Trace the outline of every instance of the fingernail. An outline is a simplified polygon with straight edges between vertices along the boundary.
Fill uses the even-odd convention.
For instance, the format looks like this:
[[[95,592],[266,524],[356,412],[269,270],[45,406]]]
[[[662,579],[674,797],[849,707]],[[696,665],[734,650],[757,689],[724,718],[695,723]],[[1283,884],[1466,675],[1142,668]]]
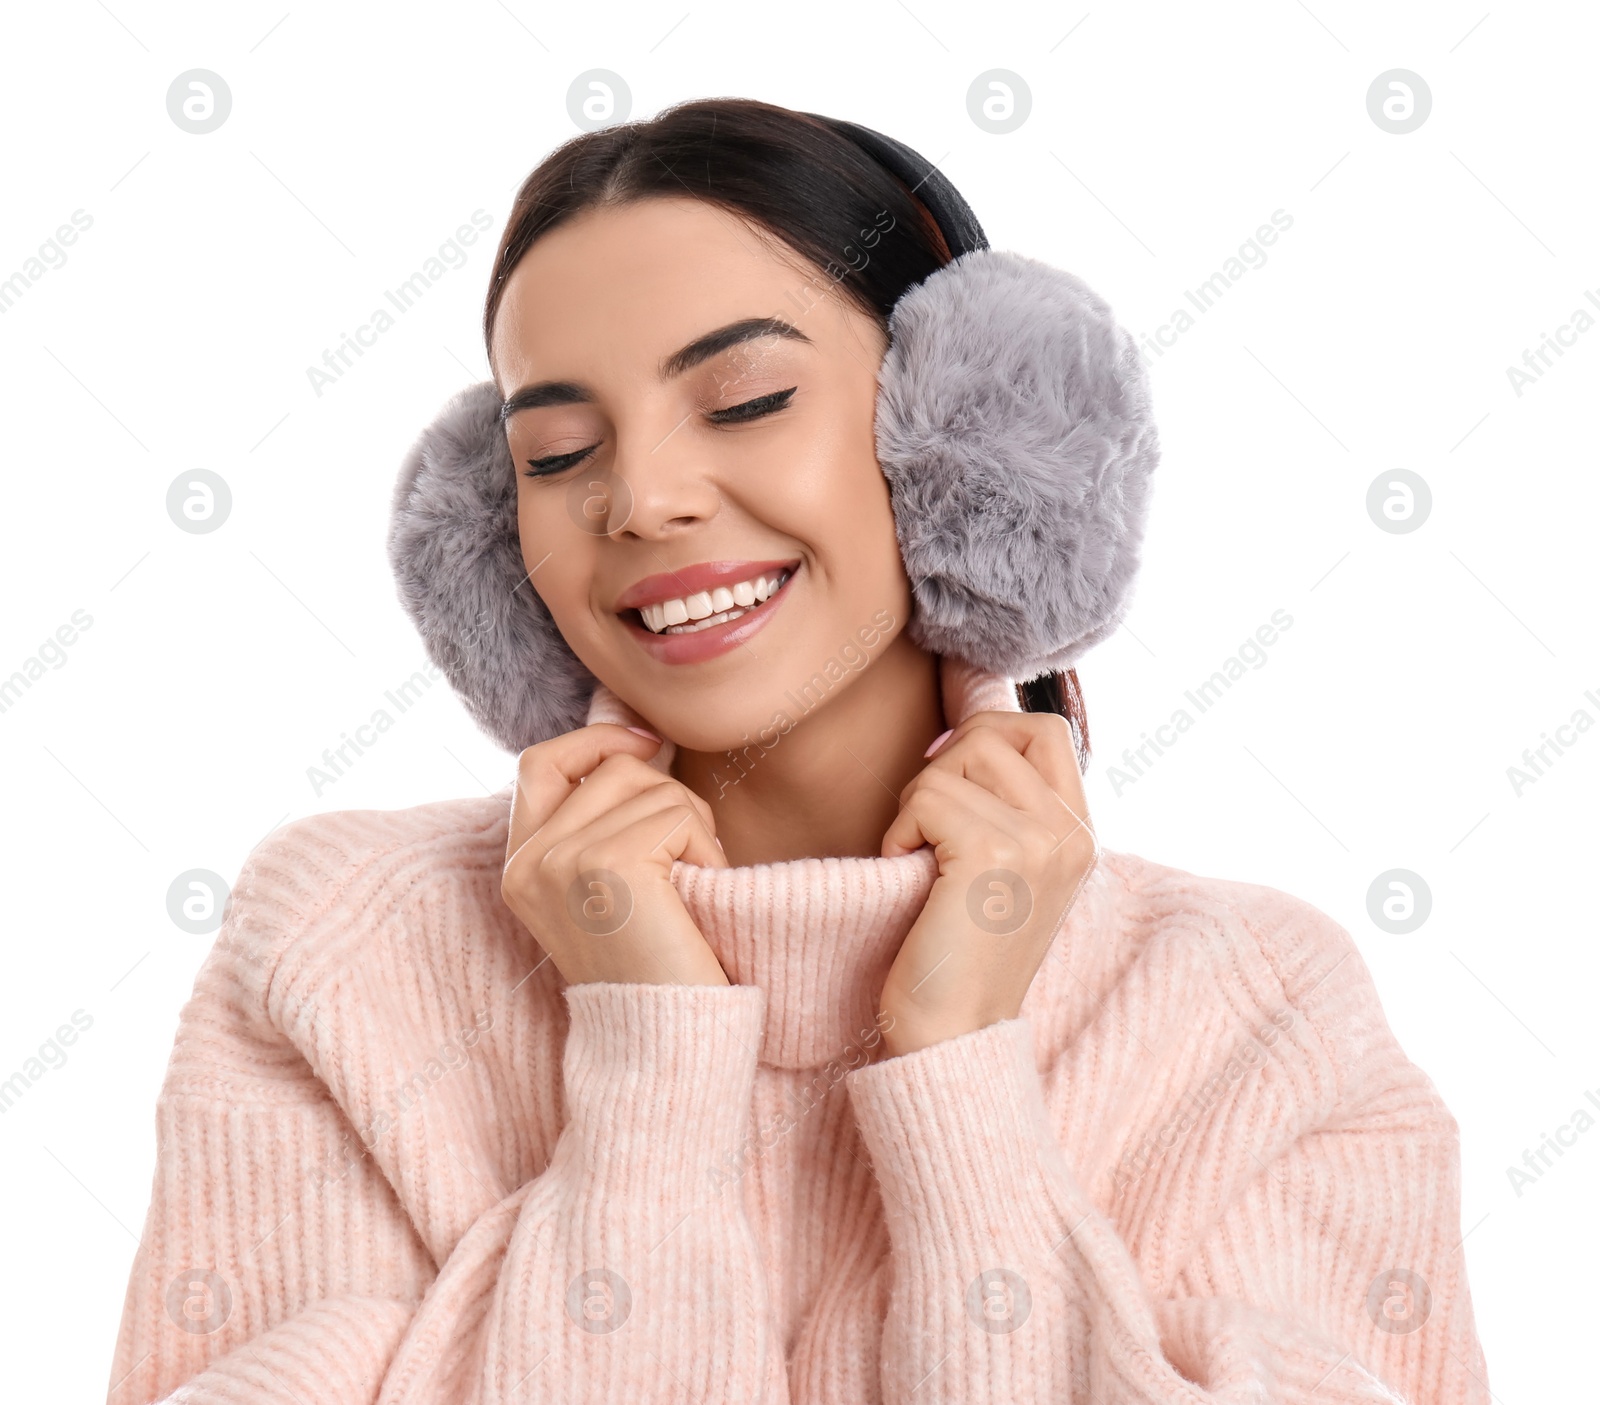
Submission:
[[[629,725],[628,730],[655,741],[660,742],[662,738],[650,731],[646,729],[635,726]]]
[[[924,754],[925,758],[932,756],[952,733],[954,728],[947,729],[933,740],[927,749]]]

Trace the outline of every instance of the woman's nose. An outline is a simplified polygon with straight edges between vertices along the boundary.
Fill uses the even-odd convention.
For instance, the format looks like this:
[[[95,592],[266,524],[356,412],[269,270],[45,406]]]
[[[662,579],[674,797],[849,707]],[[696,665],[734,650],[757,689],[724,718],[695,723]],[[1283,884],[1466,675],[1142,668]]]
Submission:
[[[590,490],[595,494],[592,507],[605,535],[630,534],[644,539],[657,538],[713,519],[721,507],[721,496],[713,468],[678,426],[663,433],[631,440],[619,437],[618,448],[608,471]]]

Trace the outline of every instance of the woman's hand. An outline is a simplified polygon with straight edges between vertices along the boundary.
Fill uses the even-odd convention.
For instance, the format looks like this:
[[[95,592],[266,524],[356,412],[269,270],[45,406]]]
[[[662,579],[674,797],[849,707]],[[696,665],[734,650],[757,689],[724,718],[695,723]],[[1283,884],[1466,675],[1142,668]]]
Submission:
[[[594,723],[527,748],[520,754],[501,890],[502,898],[553,960],[567,983],[609,982],[729,985],[728,979],[669,878],[675,859],[710,867],[729,866],[715,835],[711,808],[683,784],[646,764],[661,744],[615,723]]]
[[[973,714],[952,731],[929,763],[900,793],[902,808],[884,836],[882,853],[889,858],[931,843],[940,871],[888,974],[879,1003],[892,1020],[884,1038],[888,1054],[897,1056],[1019,1015],[1022,1001],[1058,929],[1099,857],[1068,720],[1056,714],[989,711]]]

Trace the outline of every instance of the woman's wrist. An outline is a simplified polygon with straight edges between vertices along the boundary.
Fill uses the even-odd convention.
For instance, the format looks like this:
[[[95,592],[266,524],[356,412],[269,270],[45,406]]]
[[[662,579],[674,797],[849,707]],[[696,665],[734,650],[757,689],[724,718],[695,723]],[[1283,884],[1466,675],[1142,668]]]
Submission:
[[[915,1052],[941,1042],[960,1037],[1004,1020],[1018,1017],[1019,1009],[1000,1007],[993,1003],[975,1003],[963,1008],[920,1009],[914,1002],[903,999],[886,990],[881,1001],[885,1057],[896,1057]]]
[[[922,1020],[907,1020],[896,1017],[884,1032],[885,1057],[900,1057],[977,1031],[1011,1016],[997,1014],[987,1017],[981,1015],[958,1019]]]

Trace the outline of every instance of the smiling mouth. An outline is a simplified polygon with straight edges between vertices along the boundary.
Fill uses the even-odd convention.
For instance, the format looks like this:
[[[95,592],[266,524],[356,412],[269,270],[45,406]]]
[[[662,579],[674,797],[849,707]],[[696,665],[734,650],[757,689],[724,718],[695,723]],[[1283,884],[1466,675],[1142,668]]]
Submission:
[[[798,567],[792,566],[710,591],[694,593],[686,597],[620,612],[622,618],[656,636],[696,633],[761,611],[784,589]]]

